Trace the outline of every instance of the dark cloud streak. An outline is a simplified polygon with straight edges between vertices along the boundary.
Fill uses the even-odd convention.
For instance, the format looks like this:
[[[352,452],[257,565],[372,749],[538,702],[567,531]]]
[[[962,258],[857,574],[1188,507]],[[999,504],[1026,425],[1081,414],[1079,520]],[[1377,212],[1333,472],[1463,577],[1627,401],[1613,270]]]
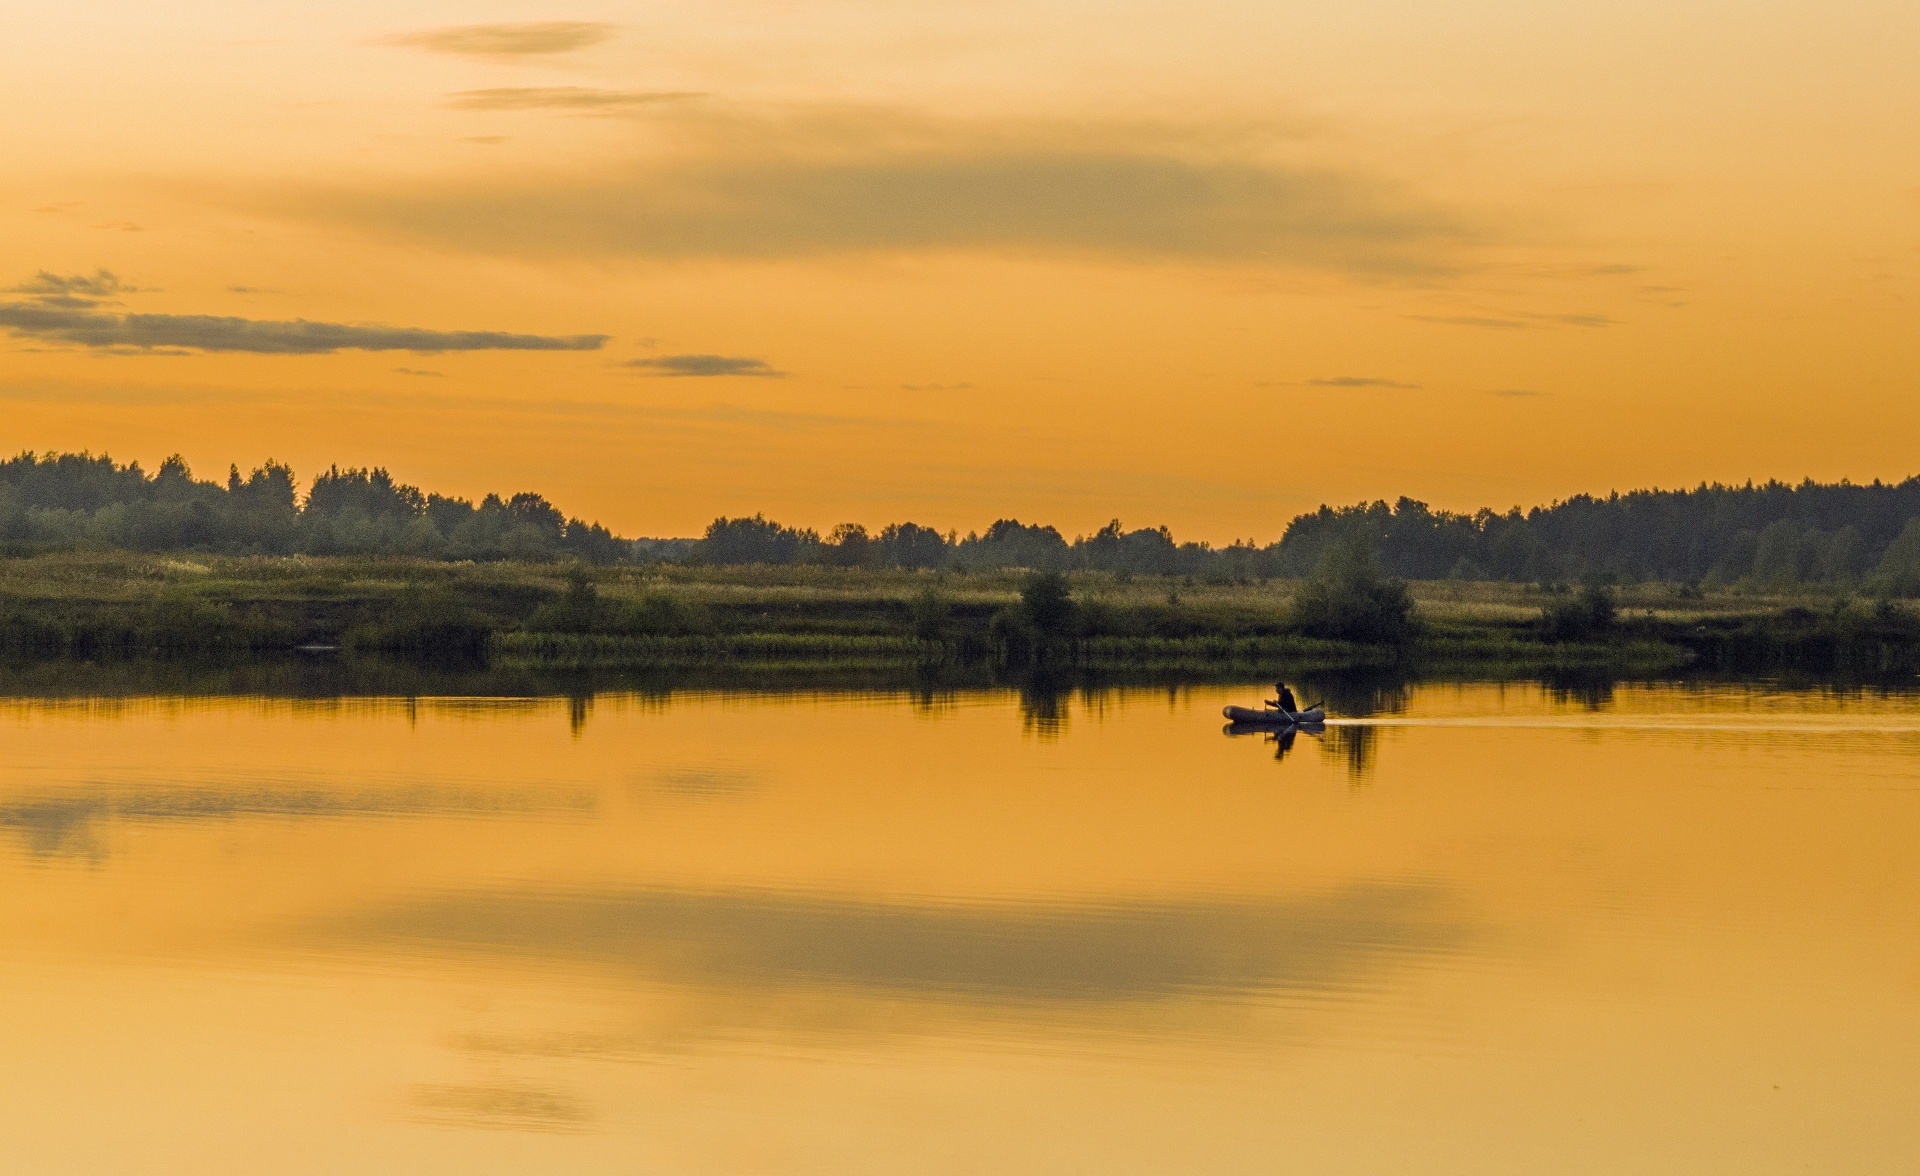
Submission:
[[[1415,390],[1421,386],[1382,378],[1347,376],[1336,377],[1310,379],[1306,382],[1310,386],[1349,389],[1376,388],[1399,390]]]
[[[486,24],[448,27],[392,36],[382,39],[382,44],[469,57],[498,58],[557,55],[585,49],[609,40],[615,33],[614,27],[605,23],[572,21],[549,21],[505,24]]]
[[[565,351],[598,350],[608,338],[603,335],[547,336],[488,331],[440,331],[367,324],[339,324],[302,320],[276,321],[212,315],[118,314],[39,302],[0,304],[0,327],[16,336],[99,349],[155,349],[188,348],[199,351],[289,355],[327,354],[343,350],[387,351],[395,350],[425,353],[484,350]]]
[[[761,359],[710,354],[680,354],[628,361],[627,366],[642,370],[653,376],[682,378],[739,376],[769,378],[782,378],[788,373],[775,369]]]
[[[39,302],[56,302],[61,305],[93,305],[98,300],[110,298],[119,293],[137,292],[139,288],[127,286],[112,272],[103,268],[90,275],[60,275],[43,270],[19,285],[9,288],[7,292],[32,295]]]
[[[483,89],[458,92],[450,96],[450,105],[457,109],[497,111],[554,110],[594,113],[612,113],[705,97],[700,92],[652,91],[620,91],[568,86],[539,88],[520,87]]]

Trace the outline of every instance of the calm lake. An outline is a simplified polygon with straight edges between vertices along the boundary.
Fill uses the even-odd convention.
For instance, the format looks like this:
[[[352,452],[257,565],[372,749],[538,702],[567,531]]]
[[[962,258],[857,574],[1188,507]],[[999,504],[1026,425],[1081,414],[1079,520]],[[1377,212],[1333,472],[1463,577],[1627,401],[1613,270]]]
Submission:
[[[1920,1141],[1920,696],[1742,687],[1623,687],[1566,695],[1531,685],[1425,685],[1369,698],[1371,715],[1292,742],[1223,734],[1220,706],[1258,700],[1260,688],[1123,689],[1038,702],[1015,693],[598,695],[588,699],[4,699],[0,708],[0,1147],[19,1173],[820,1173],[1913,1173]]]

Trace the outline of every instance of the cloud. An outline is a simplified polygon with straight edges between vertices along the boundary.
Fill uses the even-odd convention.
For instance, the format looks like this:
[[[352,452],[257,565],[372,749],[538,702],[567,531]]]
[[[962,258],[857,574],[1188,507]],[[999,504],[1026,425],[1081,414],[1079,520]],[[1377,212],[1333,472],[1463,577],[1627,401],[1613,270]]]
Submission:
[[[337,324],[304,320],[276,321],[212,315],[115,314],[40,302],[0,303],[0,328],[20,337],[108,350],[187,348],[205,352],[243,352],[261,354],[326,354],[342,350],[402,350],[424,353],[481,350],[578,351],[600,349],[607,335],[546,336],[487,331],[441,331],[367,324]]]
[[[1491,394],[1498,397],[1507,398],[1536,398],[1545,397],[1552,394],[1543,391],[1528,389],[1513,388],[1509,389],[1494,390]]]
[[[1429,275],[1458,269],[1461,251],[1489,240],[1483,229],[1389,181],[1350,170],[1272,158],[1267,143],[1208,128],[941,121],[888,112],[841,112],[785,118],[744,116],[690,105],[648,124],[649,150],[594,170],[499,178],[395,182],[378,188],[310,188],[267,195],[269,211],[478,252],[595,257],[772,259],[840,254],[927,251],[1068,254],[1314,267],[1379,275]]]
[[[551,109],[583,112],[608,113],[688,100],[705,96],[697,92],[651,91],[620,91],[568,86],[539,88],[493,88],[458,92],[450,96],[453,108],[467,110],[505,110],[509,111]]]
[[[775,369],[761,359],[707,354],[680,354],[628,361],[627,366],[645,370],[652,375],[664,377],[708,377],[741,376],[775,378],[784,377],[787,373]]]
[[[1548,325],[1561,325],[1588,328],[1601,328],[1617,325],[1617,321],[1607,316],[1595,314],[1555,314],[1523,312],[1513,317],[1497,317],[1490,315],[1407,315],[1412,320],[1441,324],[1500,330],[1521,330]]]
[[[456,26],[396,35],[382,39],[383,44],[470,57],[503,58],[554,55],[578,51],[607,41],[616,33],[614,26],[597,22],[549,21],[523,23]]]
[[[444,378],[444,373],[438,371],[405,367],[397,367],[392,370],[398,374],[417,377]]]
[[[125,285],[115,274],[103,268],[90,275],[59,275],[43,270],[21,284],[8,288],[6,292],[32,295],[35,301],[67,305],[91,305],[120,293],[137,292],[138,288]]]
[[[1565,325],[1589,328],[1600,328],[1616,325],[1617,321],[1607,316],[1595,314],[1530,314],[1526,317],[1541,321]]]
[[[1407,390],[1416,389],[1421,385],[1404,383],[1383,378],[1348,376],[1310,379],[1306,383],[1311,386],[1352,389],[1365,388],[1377,388]]]
[[[1483,316],[1460,315],[1452,316],[1422,315],[1407,315],[1408,319],[1444,325],[1466,326],[1486,329],[1505,330],[1522,330],[1531,328],[1533,324],[1523,321]]]

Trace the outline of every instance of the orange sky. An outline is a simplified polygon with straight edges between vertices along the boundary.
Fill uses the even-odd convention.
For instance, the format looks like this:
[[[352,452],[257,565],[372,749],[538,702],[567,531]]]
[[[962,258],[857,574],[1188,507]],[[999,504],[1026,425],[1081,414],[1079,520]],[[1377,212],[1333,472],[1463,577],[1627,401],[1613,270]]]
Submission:
[[[90,449],[149,464],[180,450],[203,476],[276,457],[307,475],[327,463],[379,463],[427,487],[466,495],[531,488],[627,534],[695,534],[713,514],[761,511],[801,526],[910,519],[963,532],[1007,514],[1087,531],[1114,515],[1191,538],[1271,540],[1295,510],[1405,493],[1454,509],[1701,479],[1907,477],[1920,413],[1920,155],[1920,9],[1898,2],[1648,5],[1186,3],[766,4],[244,3],[105,0],[11,12],[0,156],[0,404],[0,449]]]

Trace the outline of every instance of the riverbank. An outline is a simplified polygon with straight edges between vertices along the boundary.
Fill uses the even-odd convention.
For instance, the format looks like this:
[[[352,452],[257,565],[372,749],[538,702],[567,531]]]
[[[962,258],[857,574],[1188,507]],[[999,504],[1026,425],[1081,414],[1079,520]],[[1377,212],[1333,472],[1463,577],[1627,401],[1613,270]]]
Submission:
[[[244,660],[308,650],[529,671],[621,671],[768,675],[803,674],[1009,678],[1037,668],[1093,676],[1154,674],[1188,681],[1370,670],[1435,675],[1499,676],[1573,673],[1654,676],[1686,672],[1783,672],[1891,679],[1920,673],[1920,619],[1903,605],[1832,596],[1711,593],[1657,583],[1617,587],[1614,618],[1575,640],[1559,638],[1542,617],[1571,598],[1536,586],[1454,581],[1413,582],[1413,636],[1392,646],[1309,637],[1291,617],[1298,581],[1231,582],[1083,573],[1070,577],[1071,621],[1034,649],[1008,642],[1006,621],[1020,606],[1023,572],[951,573],[825,568],[589,568],[517,563],[464,564],[396,559],[157,557],[109,553],[0,560],[0,655],[13,662],[131,658]]]

